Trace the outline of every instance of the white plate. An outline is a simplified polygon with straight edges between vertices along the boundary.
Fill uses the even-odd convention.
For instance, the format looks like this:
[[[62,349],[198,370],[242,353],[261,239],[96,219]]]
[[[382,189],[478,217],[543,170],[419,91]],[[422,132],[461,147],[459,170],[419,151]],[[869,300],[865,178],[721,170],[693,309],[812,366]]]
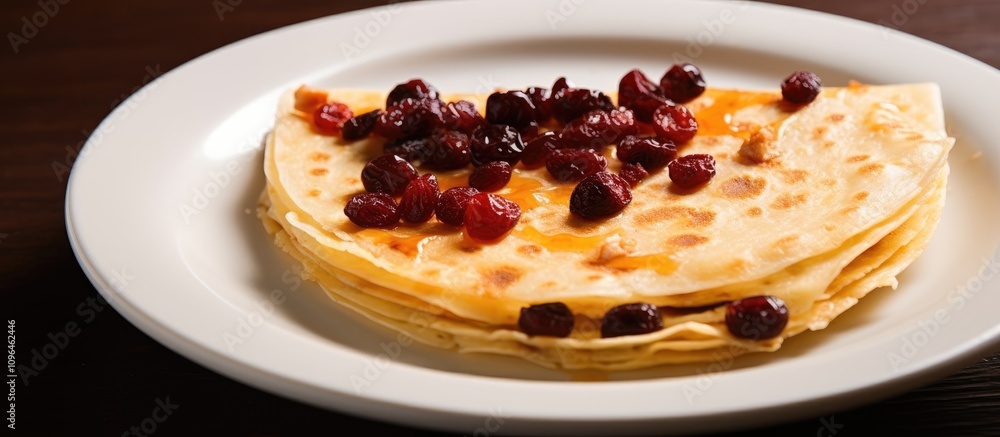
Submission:
[[[77,257],[98,289],[127,319],[155,339],[204,366],[258,388],[311,404],[384,421],[475,434],[604,434],[709,431],[756,426],[823,414],[874,400],[932,381],[995,349],[1000,338],[1000,286],[992,279],[1000,253],[1000,148],[999,100],[983,97],[1000,88],[998,71],[940,46],[884,28],[822,14],[764,4],[705,1],[648,2],[499,0],[395,5],[320,19],[269,32],[209,53],[159,78],[114,111],[89,141],[73,171],[67,197],[67,225]],[[333,306],[314,285],[295,280],[291,261],[277,251],[251,211],[263,186],[260,139],[271,123],[277,93],[299,84],[383,88],[420,76],[446,91],[486,91],[495,87],[547,86],[561,74],[586,87],[613,89],[624,72],[637,66],[656,78],[672,63],[690,56],[701,66],[711,86],[773,87],[793,69],[817,71],[827,85],[843,85],[852,79],[870,83],[939,82],[951,133],[959,139],[951,158],[951,187],[943,220],[926,253],[902,276],[899,290],[878,290],[823,331],[794,337],[779,353],[726,362],[615,374],[609,382],[584,382],[513,359],[457,354],[399,342],[391,334]]]

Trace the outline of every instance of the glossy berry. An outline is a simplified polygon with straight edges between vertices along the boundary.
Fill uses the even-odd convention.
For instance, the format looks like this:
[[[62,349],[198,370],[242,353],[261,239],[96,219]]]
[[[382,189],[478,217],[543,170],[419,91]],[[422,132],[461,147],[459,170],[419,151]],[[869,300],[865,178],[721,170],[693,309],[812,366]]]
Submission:
[[[570,198],[570,212],[584,219],[597,219],[609,217],[619,213],[632,201],[631,187],[625,179],[617,175],[602,171],[586,177],[574,188]]]
[[[541,117],[540,112],[531,99],[525,92],[514,90],[516,91],[499,92],[495,92],[488,97],[486,107],[486,119],[489,123],[498,124],[509,125],[519,130],[539,121]]]
[[[687,63],[682,64],[675,64],[669,69],[661,79],[660,83],[665,97],[677,103],[685,103],[701,95],[706,90],[706,85],[701,71],[697,66]]]
[[[546,160],[549,154],[554,150],[563,148],[562,142],[557,133],[550,131],[542,134],[527,142],[521,157],[521,161],[527,169],[538,168],[545,165]]]
[[[639,164],[635,164],[625,163],[619,171],[619,176],[627,182],[630,187],[634,188],[643,180],[650,174]]]
[[[530,87],[525,90],[525,92],[537,110],[537,121],[540,123],[544,123],[552,117],[552,97],[550,92],[548,89],[539,87]]]
[[[591,111],[598,110],[608,112],[616,108],[609,97],[601,91],[578,88],[567,88],[555,97],[553,103],[553,113],[557,120],[563,123],[567,123],[578,118]]]
[[[728,330],[736,337],[756,340],[773,338],[781,335],[789,319],[789,311],[784,301],[777,297],[771,296],[754,296],[732,302],[727,306],[725,319]]]
[[[344,140],[351,141],[359,140],[368,136],[373,130],[378,119],[384,111],[380,110],[374,110],[363,114],[352,117],[343,124],[342,128],[342,136]]]
[[[426,99],[433,99],[435,100],[439,98],[439,93],[437,89],[428,83],[421,79],[413,79],[409,81],[398,85],[388,94],[386,102],[386,107],[392,106],[397,104],[408,98],[417,100]]]
[[[492,193],[480,193],[475,195],[469,200],[465,211],[464,224],[467,235],[477,240],[488,241],[496,240],[508,233],[518,223],[521,213],[519,205],[512,201]]]
[[[654,111],[660,106],[667,103],[661,87],[652,81],[638,69],[630,70],[620,81],[619,86],[618,104],[633,111],[637,120],[644,122],[650,122]]]
[[[484,117],[478,111],[473,103],[465,100],[447,103],[442,110],[442,119],[446,128],[460,131],[469,135],[476,127],[487,123]]]
[[[654,111],[652,120],[653,128],[659,138],[672,141],[677,144],[685,143],[693,139],[698,130],[698,124],[694,116],[687,108],[682,105],[668,105],[661,106]]]
[[[643,168],[651,170],[656,170],[664,167],[676,157],[676,147],[672,142],[664,141],[654,138],[641,138],[633,136],[628,136],[620,142],[617,148],[617,155],[618,159],[625,163],[634,164],[641,164]]]
[[[819,77],[813,73],[806,71],[796,71],[784,80],[781,85],[781,89],[784,100],[795,105],[803,105],[813,102],[818,95],[821,89],[821,81]]]
[[[336,135],[340,133],[342,125],[347,121],[353,117],[353,113],[346,105],[336,102],[332,102],[318,107],[313,114],[313,124],[318,132],[328,135]]]
[[[532,305],[521,309],[518,321],[518,325],[521,331],[530,336],[547,336],[564,338],[570,335],[574,326],[575,317],[568,307],[560,302],[549,303]]]
[[[424,174],[410,182],[405,189],[399,204],[399,209],[403,220],[409,223],[423,223],[429,220],[433,216],[435,207],[440,196],[439,186],[436,177],[432,174]]]
[[[513,127],[505,125],[496,125],[486,124],[475,129],[471,137],[472,164],[478,166],[495,161],[505,161],[512,165],[517,164],[524,147],[519,132]]]
[[[430,139],[425,136],[420,138],[403,138],[386,140],[383,146],[383,153],[396,155],[408,161],[413,161],[418,160],[423,161],[430,149],[429,143]]]
[[[656,306],[648,303],[629,303],[614,307],[606,313],[602,320],[601,333],[602,338],[607,338],[631,335],[639,335],[657,331],[663,328],[662,318]]]
[[[353,196],[348,202],[344,209],[345,215],[356,225],[368,228],[388,228],[396,225],[401,217],[397,204],[393,197],[385,193],[362,193]]]
[[[472,159],[471,141],[468,135],[458,131],[438,129],[427,139],[427,150],[422,156],[422,164],[435,170],[449,170],[462,168],[468,165]]]
[[[396,196],[401,195],[411,180],[417,178],[418,174],[411,164],[398,156],[391,154],[386,154],[375,158],[365,165],[362,171],[361,180],[366,190],[371,193],[381,192]]]
[[[546,159],[546,169],[556,180],[565,182],[580,180],[587,176],[602,171],[607,168],[607,161],[605,157],[590,149],[559,149],[551,152]]]
[[[470,199],[480,192],[474,188],[468,187],[454,187],[443,192],[438,199],[437,203],[434,210],[439,221],[454,226],[460,226],[464,223],[466,207]]]
[[[715,159],[711,155],[703,154],[694,154],[677,158],[668,165],[669,172],[669,176],[672,182],[682,188],[689,189],[704,184],[714,177],[716,173],[715,168]]]
[[[375,133],[388,139],[419,137],[428,135],[436,128],[443,124],[442,104],[439,100],[406,98],[394,105],[388,106],[377,120],[374,129]]]
[[[534,123],[532,123],[527,126],[519,130],[522,141],[525,145],[530,141],[537,137],[542,133],[538,125]]]
[[[569,89],[575,88],[575,84],[574,84],[564,77],[559,77],[554,83],[551,89],[550,96],[552,103]]]
[[[595,110],[587,113],[566,125],[560,133],[561,140],[566,147],[600,149],[609,144],[618,142],[626,136],[635,134],[639,131],[632,110],[624,109],[615,109],[610,111]]]
[[[510,164],[504,161],[495,161],[475,168],[470,175],[468,183],[472,187],[484,192],[491,192],[499,190],[508,184],[511,178],[512,172],[512,168]]]

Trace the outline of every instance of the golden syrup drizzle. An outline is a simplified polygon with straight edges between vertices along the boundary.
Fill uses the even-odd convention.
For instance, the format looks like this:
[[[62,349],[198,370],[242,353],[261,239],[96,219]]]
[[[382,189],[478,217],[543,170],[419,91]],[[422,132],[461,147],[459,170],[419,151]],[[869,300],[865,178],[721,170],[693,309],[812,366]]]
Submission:
[[[468,180],[471,170],[469,169],[461,169],[449,172],[434,173],[438,181],[439,187],[442,192],[448,189],[456,187],[468,187]]]
[[[368,228],[358,231],[357,235],[361,238],[399,252],[409,257],[414,258],[421,254],[426,243],[443,234],[433,226],[424,225],[420,227],[399,227],[392,229],[388,229]]]
[[[626,271],[632,271],[642,269],[646,269],[653,270],[661,274],[668,275],[673,273],[677,268],[677,263],[664,253],[633,256],[618,257],[614,258],[599,264],[599,265],[617,270]]]
[[[522,213],[542,205],[551,203],[561,205],[566,205],[568,212],[569,199],[575,184],[561,183],[552,184],[530,175],[526,172],[516,168],[512,174],[510,182],[496,193],[517,203],[521,207]]]
[[[752,132],[732,124],[732,119],[735,113],[742,109],[755,105],[778,104],[782,98],[778,95],[758,92],[709,89],[705,91],[702,98],[712,98],[712,104],[693,113],[699,125],[698,136],[728,135],[747,138]]]
[[[596,248],[609,238],[612,234],[589,236],[579,236],[567,233],[560,233],[552,235],[544,234],[531,226],[525,226],[514,231],[514,235],[552,251],[587,252]]]

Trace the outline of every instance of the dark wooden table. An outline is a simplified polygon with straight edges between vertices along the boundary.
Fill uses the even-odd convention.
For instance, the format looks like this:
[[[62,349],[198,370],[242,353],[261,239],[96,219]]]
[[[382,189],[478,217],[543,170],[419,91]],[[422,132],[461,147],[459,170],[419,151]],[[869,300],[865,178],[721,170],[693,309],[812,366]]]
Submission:
[[[164,72],[220,46],[271,29],[313,18],[381,4],[381,0],[304,1],[250,0],[216,0],[143,2],[6,0],[0,4],[0,28],[8,37],[9,47],[0,48],[0,100],[3,110],[0,129],[0,320],[16,320],[17,357],[23,362],[65,331],[68,322],[76,322],[75,335],[16,392],[17,433],[27,435],[138,435],[159,402],[179,405],[156,424],[155,435],[299,435],[318,430],[341,434],[348,426],[386,435],[434,435],[428,431],[413,430],[325,411],[253,389],[212,372],[168,350],[129,324],[111,308],[90,312],[82,305],[99,295],[80,269],[66,239],[63,208],[67,167],[63,167],[88,134],[151,70]],[[929,386],[863,407],[767,429],[768,433],[807,435],[845,435],[891,431],[957,435],[980,434],[1000,435],[1000,355],[995,355]],[[786,0],[774,2],[830,12],[871,22],[882,22],[965,53],[1000,68],[1000,2],[992,0],[929,0],[861,1]],[[44,10],[36,32],[25,26],[22,16],[29,20]],[[919,9],[893,22],[894,8]],[[997,90],[984,90],[984,97],[998,98]]]

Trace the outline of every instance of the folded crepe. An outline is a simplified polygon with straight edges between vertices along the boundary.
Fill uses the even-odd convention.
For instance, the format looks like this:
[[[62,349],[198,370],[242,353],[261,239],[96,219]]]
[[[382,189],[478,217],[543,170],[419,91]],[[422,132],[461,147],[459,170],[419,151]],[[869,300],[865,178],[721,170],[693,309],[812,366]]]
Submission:
[[[875,288],[897,285],[895,277],[920,255],[936,227],[944,204],[948,170],[947,156],[955,140],[946,134],[938,87],[931,84],[858,85],[825,89],[815,102],[793,111],[782,105],[780,92],[711,89],[687,104],[701,125],[697,136],[679,154],[710,154],[716,158],[716,177],[694,193],[674,190],[666,171],[653,172],[633,189],[633,202],[621,213],[607,220],[585,221],[569,214],[568,203],[573,184],[556,181],[542,169],[531,170],[515,165],[511,182],[497,193],[518,203],[523,214],[515,228],[502,240],[487,244],[471,241],[458,230],[437,220],[387,229],[361,228],[345,217],[344,206],[352,196],[365,191],[359,176],[364,165],[382,153],[383,139],[373,136],[354,143],[316,133],[296,107],[292,90],[281,97],[274,129],[267,140],[264,165],[267,183],[259,201],[259,216],[277,245],[303,265],[303,276],[318,283],[336,303],[427,344],[460,351],[513,355],[547,367],[571,369],[632,369],[670,363],[709,361],[719,353],[776,351],[787,338],[807,330],[820,330]],[[726,304],[761,294],[778,297],[788,305],[789,321],[778,337],[753,340],[732,335],[725,325]],[[601,319],[611,308],[636,301],[657,305],[665,327],[646,334],[601,338]],[[561,338],[526,334],[517,327],[521,308],[552,302],[563,302],[576,317],[571,335]],[[385,92],[331,88],[328,99],[346,104],[357,114],[384,107]],[[470,169],[436,173],[442,189],[466,185]],[[484,109],[487,95],[442,95],[443,101],[469,100]],[[616,172],[622,163],[610,158],[608,171]]]

